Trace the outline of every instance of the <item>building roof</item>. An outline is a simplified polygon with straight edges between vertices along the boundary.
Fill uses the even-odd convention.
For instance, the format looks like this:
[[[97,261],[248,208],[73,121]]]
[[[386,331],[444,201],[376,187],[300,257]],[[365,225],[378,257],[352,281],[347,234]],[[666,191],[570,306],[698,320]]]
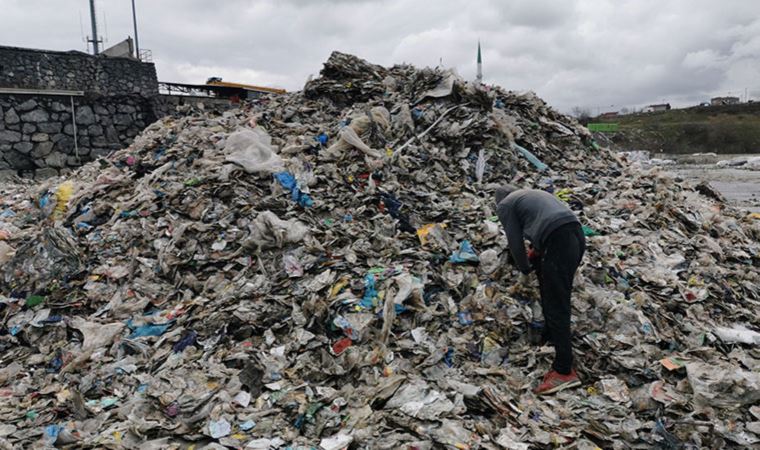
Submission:
[[[286,90],[282,89],[267,87],[252,85],[238,83],[234,83],[221,81],[213,81],[206,84],[212,86],[235,88],[243,89],[253,91],[270,93],[279,94],[285,94]]]

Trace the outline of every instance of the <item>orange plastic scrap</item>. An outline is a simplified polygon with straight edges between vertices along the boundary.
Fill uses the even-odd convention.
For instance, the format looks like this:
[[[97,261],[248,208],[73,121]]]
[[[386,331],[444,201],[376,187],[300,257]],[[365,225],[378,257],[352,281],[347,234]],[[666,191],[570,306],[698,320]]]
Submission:
[[[676,357],[666,357],[659,361],[664,367],[670,371],[673,371],[681,368],[685,366],[686,361]]]
[[[419,228],[416,232],[422,246],[424,246],[427,242],[429,234],[433,231],[435,227],[445,228],[447,224],[430,223],[432,224],[426,224]]]

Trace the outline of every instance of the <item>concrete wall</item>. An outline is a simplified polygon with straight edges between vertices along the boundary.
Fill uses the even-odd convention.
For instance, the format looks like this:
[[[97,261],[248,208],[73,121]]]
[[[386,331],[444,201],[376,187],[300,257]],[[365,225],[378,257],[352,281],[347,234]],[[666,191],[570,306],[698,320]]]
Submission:
[[[97,57],[76,51],[60,52],[0,46],[0,87],[31,89],[49,89],[83,91],[93,94],[104,95],[139,95],[150,97],[158,95],[158,84],[154,65],[127,58],[99,56]]]

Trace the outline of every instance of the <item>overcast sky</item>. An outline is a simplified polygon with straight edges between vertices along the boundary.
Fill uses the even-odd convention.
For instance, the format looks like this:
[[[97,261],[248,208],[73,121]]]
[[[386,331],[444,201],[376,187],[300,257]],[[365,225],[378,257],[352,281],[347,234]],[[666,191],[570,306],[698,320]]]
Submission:
[[[309,74],[317,74],[332,50],[348,52],[382,65],[406,62],[421,66],[452,66],[465,78],[474,78],[477,41],[483,42],[484,81],[515,90],[532,90],[565,113],[575,106],[588,107],[593,113],[665,101],[678,106],[695,104],[716,95],[743,95],[746,87],[750,97],[760,98],[760,2],[755,0],[395,0],[137,0],[140,46],[152,50],[160,81],[203,83],[210,76],[222,76],[225,80],[281,87],[291,90],[300,90]],[[90,35],[88,0],[0,0],[0,45],[62,50],[85,49],[81,34]],[[113,44],[132,34],[131,0],[97,0],[100,33]]]

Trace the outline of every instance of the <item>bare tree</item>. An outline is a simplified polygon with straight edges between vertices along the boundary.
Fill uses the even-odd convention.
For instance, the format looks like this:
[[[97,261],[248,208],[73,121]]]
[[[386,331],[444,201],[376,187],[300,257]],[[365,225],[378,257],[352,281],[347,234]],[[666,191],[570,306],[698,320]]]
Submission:
[[[571,109],[571,114],[578,119],[578,121],[584,124],[588,123],[591,117],[591,113],[589,109],[577,106],[576,106]]]

